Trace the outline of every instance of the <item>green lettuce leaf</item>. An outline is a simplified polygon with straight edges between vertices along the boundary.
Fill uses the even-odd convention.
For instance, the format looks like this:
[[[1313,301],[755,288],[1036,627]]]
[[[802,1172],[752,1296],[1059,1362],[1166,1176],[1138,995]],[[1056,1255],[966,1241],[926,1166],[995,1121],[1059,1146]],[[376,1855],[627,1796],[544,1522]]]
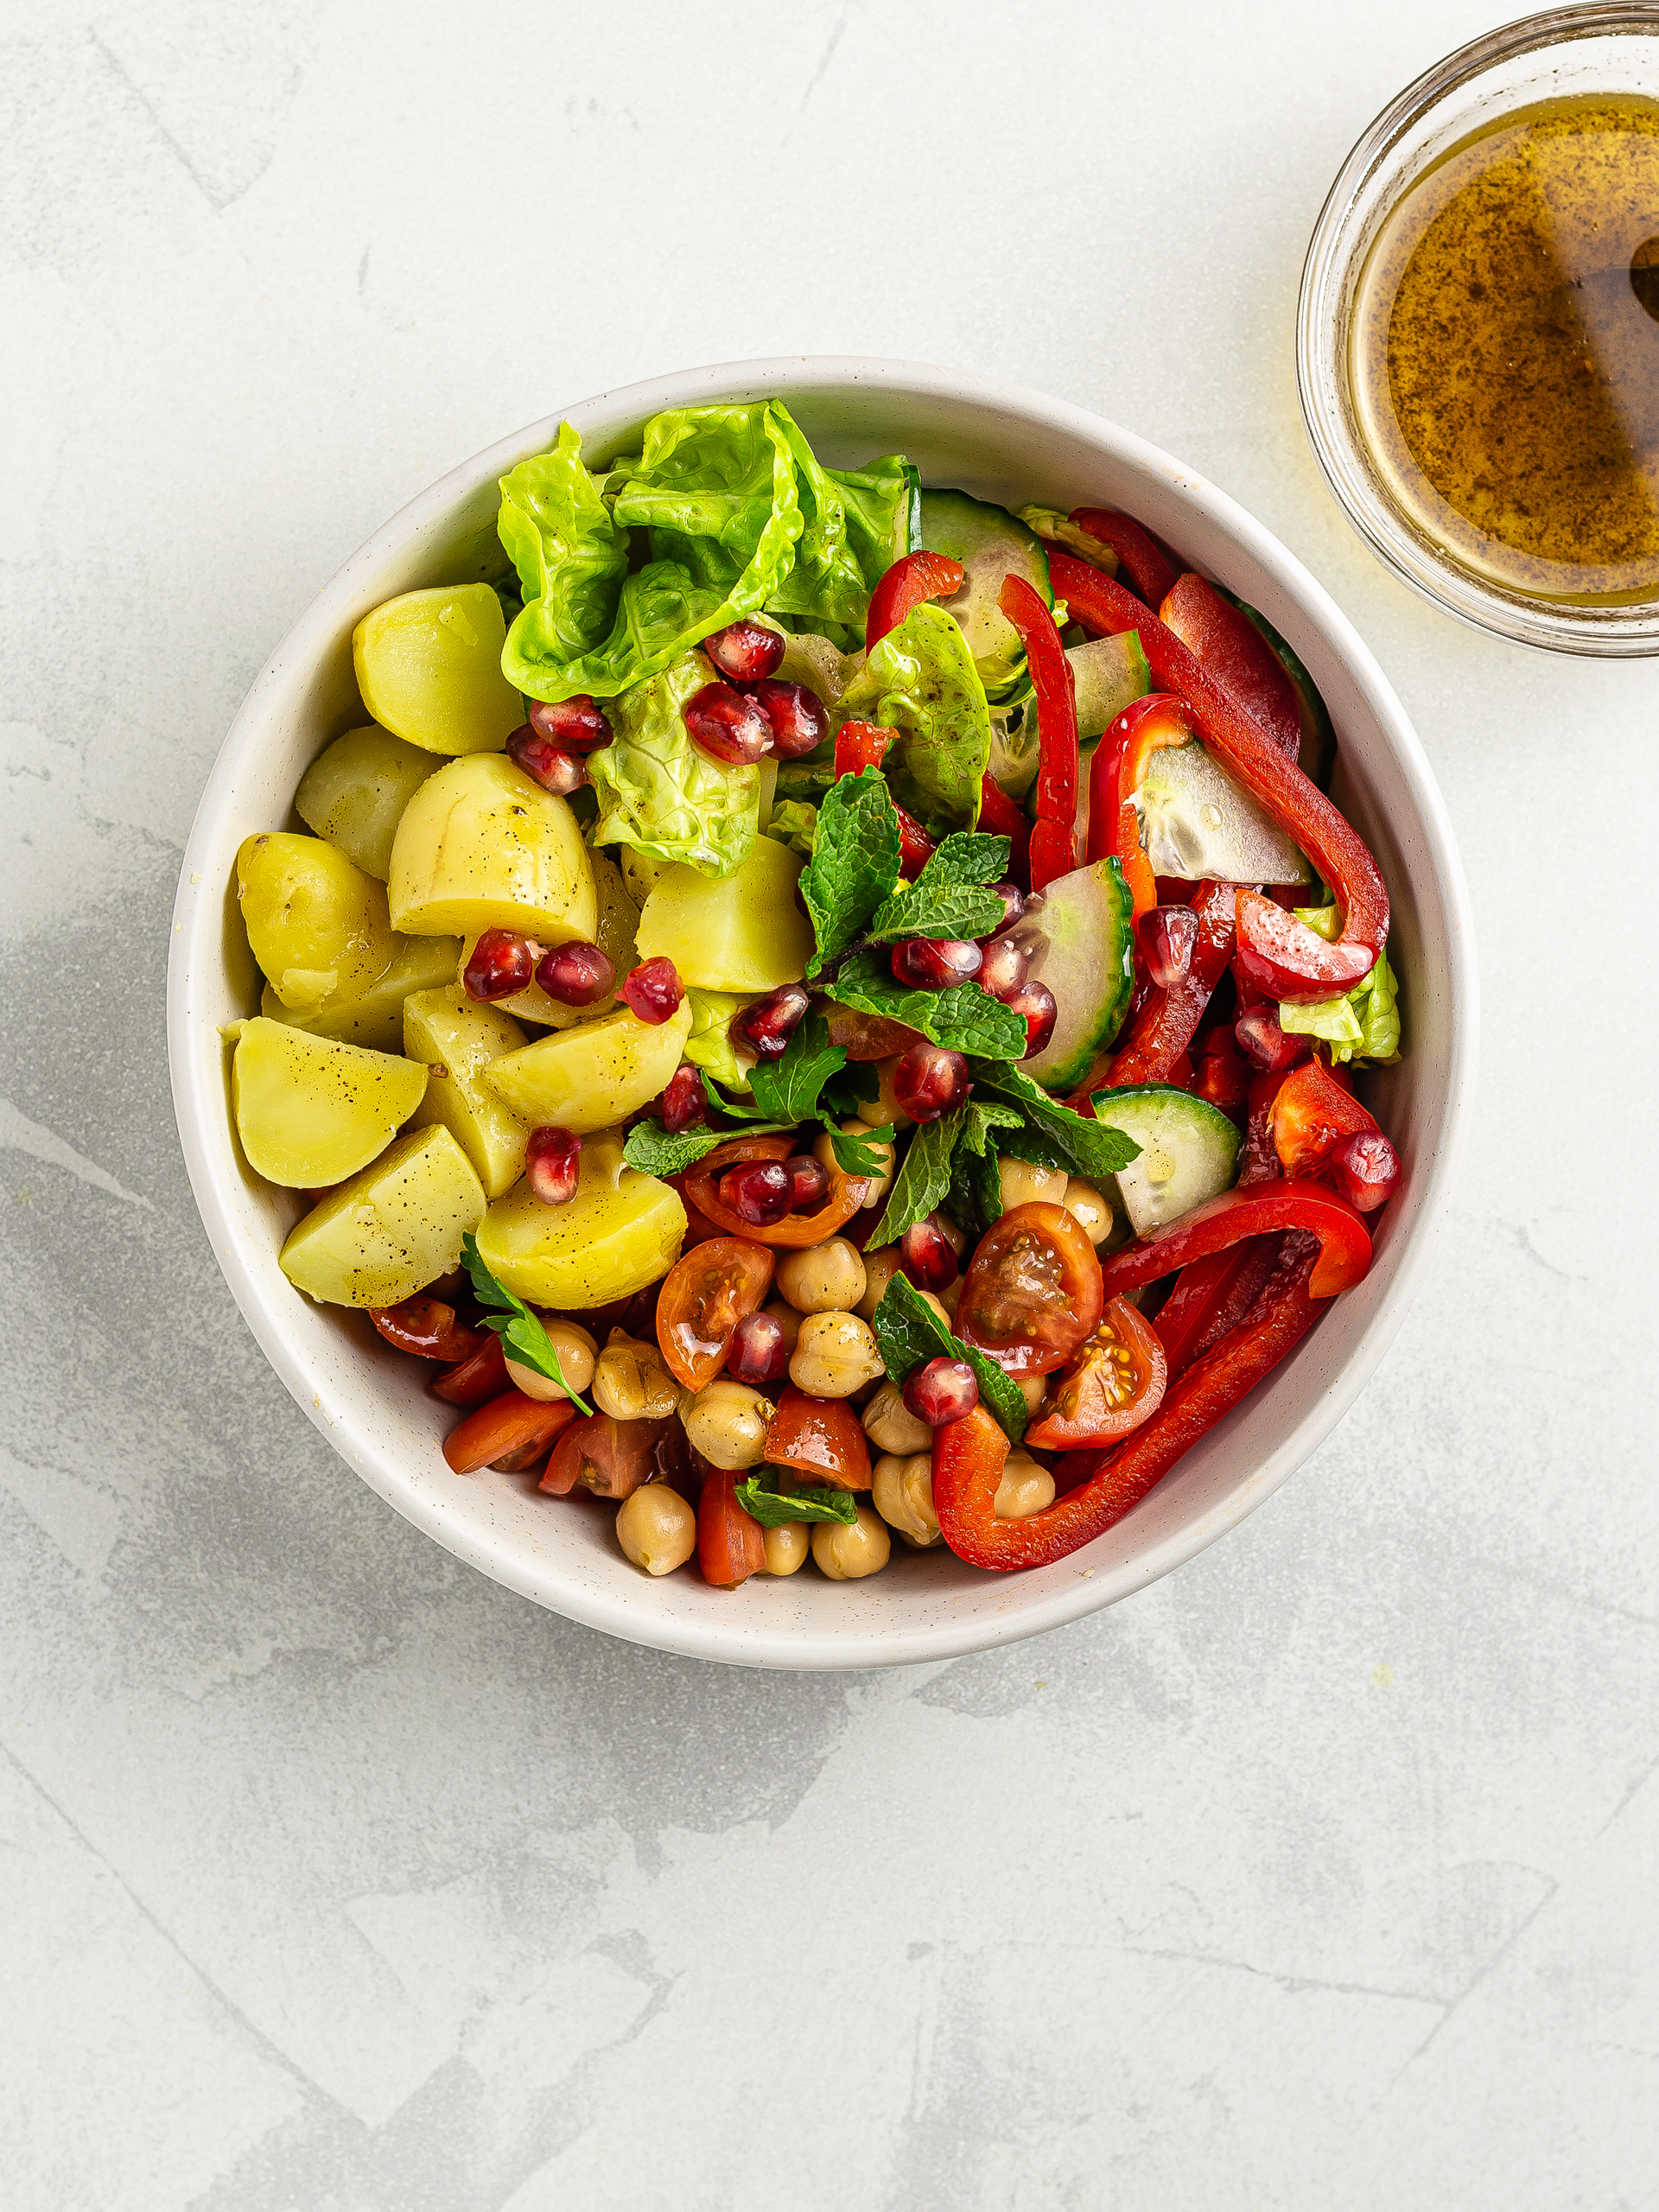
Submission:
[[[1029,1414],[1018,1385],[984,1354],[960,1341],[902,1274],[893,1275],[876,1307],[872,1325],[889,1378],[900,1385],[915,1369],[938,1356],[965,1361],[976,1374],[983,1403],[1014,1444],[1023,1438]]]
[[[837,720],[859,719],[892,728],[897,734],[881,765],[896,798],[935,836],[973,827],[978,817],[982,783],[990,759],[991,727],[985,690],[957,622],[940,607],[925,601],[878,645],[836,705]]]
[[[693,742],[683,720],[683,703],[713,677],[709,663],[700,654],[686,653],[674,665],[623,692],[608,709],[615,741],[588,755],[588,768],[601,812],[590,836],[594,844],[620,842],[663,861],[684,863],[711,877],[730,874],[750,855],[758,831],[760,791],[760,766],[720,763]]]
[[[1401,1026],[1398,1007],[1398,986],[1383,949],[1370,972],[1350,993],[1322,1001],[1280,1005],[1280,1026],[1287,1033],[1310,1035],[1331,1046],[1332,1060],[1340,1063],[1362,1061],[1391,1065],[1400,1059]],[[1331,942],[1340,937],[1341,911],[1335,904],[1322,908],[1294,910],[1298,918]]]
[[[937,990],[912,988],[899,983],[892,974],[889,955],[884,950],[867,949],[851,956],[823,988],[831,998],[856,1010],[887,1018],[918,1030],[934,1043],[988,1060],[1019,1061],[1026,1051],[1028,1037],[1025,1018],[972,982]]]
[[[768,611],[792,619],[803,627],[822,632],[828,624],[846,631],[861,629],[874,584],[894,556],[890,555],[868,574],[850,531],[845,478],[823,467],[786,409],[773,405],[794,463],[802,527],[791,566],[772,589],[767,602]],[[906,491],[901,478],[892,488],[889,504],[894,509]],[[870,532],[861,530],[861,541],[868,545]],[[889,514],[888,539],[891,543],[893,523]]]
[[[766,833],[805,860],[811,859],[815,848],[818,809],[806,801],[786,799],[774,804]]]
[[[686,995],[692,1007],[692,1026],[683,1050],[684,1058],[728,1089],[746,1092],[750,1089],[750,1069],[739,1061],[728,1032],[733,1018],[763,995],[721,992],[687,986]]]
[[[816,976],[849,947],[898,880],[900,838],[899,822],[887,785],[880,769],[868,768],[834,781],[820,805],[812,857],[799,878],[798,891],[814,925],[817,952],[808,975]]]
[[[581,461],[579,434],[565,422],[552,450],[524,461],[501,481],[498,533],[518,574],[524,604],[513,615],[503,663],[512,680],[519,666],[527,671],[575,660],[607,635],[613,626],[628,560],[626,532],[618,527],[592,475]]]

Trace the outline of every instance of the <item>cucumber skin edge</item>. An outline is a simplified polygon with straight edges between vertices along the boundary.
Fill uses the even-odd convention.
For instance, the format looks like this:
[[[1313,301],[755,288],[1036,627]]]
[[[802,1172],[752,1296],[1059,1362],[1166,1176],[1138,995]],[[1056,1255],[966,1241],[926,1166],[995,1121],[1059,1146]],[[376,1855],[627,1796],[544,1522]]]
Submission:
[[[1105,1006],[1091,1041],[1080,1048],[1065,1065],[1033,1077],[1053,1096],[1072,1090],[1085,1077],[1096,1056],[1116,1040],[1133,995],[1133,970],[1132,897],[1116,855],[1108,855],[1105,864],[1116,898],[1122,969],[1121,987]]]

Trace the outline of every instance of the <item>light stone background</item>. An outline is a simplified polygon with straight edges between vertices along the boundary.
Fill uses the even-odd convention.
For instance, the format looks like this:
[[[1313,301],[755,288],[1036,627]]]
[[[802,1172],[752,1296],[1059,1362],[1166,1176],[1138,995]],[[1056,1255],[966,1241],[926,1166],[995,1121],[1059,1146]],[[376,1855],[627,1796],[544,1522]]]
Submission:
[[[1656,670],[1536,657],[1455,627],[1376,567],[1325,494],[1297,417],[1290,344],[1299,263],[1325,186],[1359,130],[1402,83],[1497,16],[1460,0],[1222,4],[437,5],[9,5],[0,86],[0,355],[3,356],[5,1408],[0,1597],[0,2197],[17,2212],[517,2212],[637,2208],[1547,2212],[1659,2202],[1659,1567],[1655,1549],[1652,857]],[[1236,1535],[1140,1599],[1047,1639],[957,1663],[857,1678],[762,1676],[654,1656],[563,1624],[458,1566],[356,1484],[266,1370],[214,1268],[179,1164],[162,1043],[169,911],[182,840],[220,734],[274,642],[336,564],[404,500],[464,455],[563,401],[677,365],[797,349],[928,358],[1022,379],[1127,423],[1218,480],[1301,556],[1360,625],[1416,720],[1460,834],[1479,918],[1485,1012],[1479,1120],[1454,1216],[1417,1308],[1363,1401],[1313,1461]]]

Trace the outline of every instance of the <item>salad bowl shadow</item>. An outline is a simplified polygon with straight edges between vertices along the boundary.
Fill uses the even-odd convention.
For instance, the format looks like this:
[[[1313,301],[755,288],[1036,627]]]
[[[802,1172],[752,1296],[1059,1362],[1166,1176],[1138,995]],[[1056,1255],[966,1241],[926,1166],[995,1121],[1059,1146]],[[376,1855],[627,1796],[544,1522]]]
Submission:
[[[391,1504],[456,1556],[552,1611],[620,1637],[701,1659],[785,1669],[837,1669],[939,1660],[1007,1643],[1077,1619],[1150,1584],[1230,1530],[1289,1477],[1351,1406],[1402,1322],[1447,1209],[1473,1093],[1478,986],[1467,892],[1445,810],[1417,737],[1366,646],[1321,588],[1264,529],[1202,477],[1136,437],[1080,409],[973,374],[880,359],[798,357],[694,369],[595,397],[500,441],[414,499],[340,569],[283,640],[247,696],[211,772],[185,853],[174,918],[167,1020],[173,1090],[184,1156],[204,1224],[232,1294],[282,1381],[349,1465]],[[901,449],[930,482],[1002,503],[1121,507],[1268,616],[1307,665],[1331,711],[1341,747],[1334,796],[1376,855],[1393,895],[1390,957],[1402,980],[1405,1058],[1373,1076],[1368,1099],[1401,1154],[1402,1183],[1377,1223],[1375,1264],[1282,1365],[1121,1522],[1067,1560],[1018,1575],[985,1573],[939,1550],[896,1553],[882,1574],[842,1584],[809,1572],[720,1591],[690,1572],[653,1580],[623,1558],[605,1507],[541,1497],[524,1476],[451,1473],[438,1447],[454,1413],[426,1393],[417,1365],[381,1344],[363,1316],[310,1303],[281,1274],[276,1255],[301,1201],[257,1179],[238,1155],[220,1026],[257,1009],[257,983],[226,890],[243,837],[289,822],[300,775],[327,741],[363,718],[352,670],[351,632],[362,614],[396,593],[497,574],[496,480],[573,423],[591,461],[622,452],[660,410],[771,396],[785,399],[823,459],[842,467]]]

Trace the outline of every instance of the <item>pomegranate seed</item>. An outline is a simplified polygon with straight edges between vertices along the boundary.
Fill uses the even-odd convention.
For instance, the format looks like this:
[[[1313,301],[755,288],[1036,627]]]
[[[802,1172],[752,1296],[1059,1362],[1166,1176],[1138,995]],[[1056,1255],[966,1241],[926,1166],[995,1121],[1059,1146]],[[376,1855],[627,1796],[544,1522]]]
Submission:
[[[567,796],[588,780],[585,766],[580,758],[537,734],[528,722],[509,734],[505,748],[509,757],[539,785],[556,795]]]
[[[482,1002],[505,999],[527,988],[534,976],[536,957],[529,940],[515,933],[493,927],[480,933],[463,972],[463,987],[469,996]]]
[[[620,986],[620,996],[639,1020],[653,1026],[661,1025],[674,1016],[684,997],[684,989],[672,961],[664,956],[645,962],[630,971]]]
[[[1028,953],[1017,941],[1007,937],[996,937],[982,945],[982,963],[977,978],[982,988],[999,1000],[1007,1001],[1025,985],[1029,961]]]
[[[749,693],[765,714],[772,731],[772,749],[779,758],[793,759],[815,750],[828,732],[828,715],[819,696],[805,685],[767,678],[753,683]]]
[[[535,1197],[547,1205],[567,1204],[574,1196],[577,1186],[582,1147],[581,1137],[566,1128],[543,1125],[532,1130],[527,1145],[525,1175]]]
[[[694,741],[706,753],[721,762],[744,765],[758,761],[772,748],[772,726],[760,707],[752,699],[718,681],[703,687],[687,701],[683,710],[684,723]]]
[[[790,1212],[792,1195],[792,1180],[781,1162],[761,1161],[739,1165],[721,1174],[717,1187],[720,1203],[750,1224],[761,1227],[775,1225]]]
[[[777,1383],[787,1375],[790,1352],[784,1328],[775,1318],[763,1312],[753,1312],[741,1319],[731,1338],[726,1362],[727,1373],[756,1389]]]
[[[1307,1036],[1288,1034],[1281,1027],[1276,1007],[1268,1003],[1248,1007],[1236,1020],[1234,1033],[1241,1051],[1257,1068],[1269,1071],[1287,1071],[1309,1058],[1313,1047]]]
[[[930,1219],[912,1224],[903,1233],[899,1245],[901,1270],[918,1290],[938,1292],[956,1280],[959,1271],[957,1254],[941,1229]]]
[[[817,1211],[824,1205],[829,1192],[830,1180],[827,1170],[813,1155],[792,1155],[783,1164],[791,1180],[791,1212],[810,1214]]]
[[[597,1003],[613,991],[615,978],[614,964],[596,944],[575,940],[549,950],[536,965],[535,978],[547,995],[566,1007],[585,1007]]]
[[[984,957],[980,946],[974,942],[912,938],[899,941],[893,948],[890,964],[894,979],[911,987],[939,989],[971,981],[980,973]]]
[[[999,937],[1016,922],[1027,910],[1027,899],[1015,883],[1006,880],[991,887],[1003,902],[1003,919],[992,936]]]
[[[963,1102],[970,1089],[966,1058],[959,1052],[923,1042],[909,1048],[893,1069],[892,1086],[894,1103],[917,1123],[933,1122]]]
[[[1030,979],[1004,1001],[1027,1020],[1027,1046],[1022,1058],[1030,1058],[1040,1053],[1051,1039],[1057,1017],[1057,1006],[1052,992],[1042,982]]]
[[[979,1388],[976,1376],[966,1362],[939,1356],[913,1372],[904,1385],[902,1395],[906,1408],[927,1427],[937,1427],[957,1421],[973,1411],[979,1402]]]
[[[730,1024],[729,1032],[734,1041],[763,1059],[776,1058],[785,1052],[791,1036],[807,1010],[809,1001],[807,991],[798,983],[784,984],[742,1011]]]
[[[662,1094],[663,1121],[670,1134],[678,1134],[707,1119],[707,1096],[696,1067],[688,1062],[677,1070]]]
[[[1401,1172],[1397,1155],[1389,1140],[1378,1130],[1356,1133],[1342,1140],[1329,1155],[1324,1167],[1339,1192],[1357,1211],[1373,1211],[1385,1203],[1397,1186]]]
[[[586,753],[613,741],[613,731],[608,720],[589,695],[575,695],[560,702],[533,702],[529,711],[529,727],[538,735],[567,753]]]
[[[1141,917],[1138,928],[1141,949],[1153,982],[1167,990],[1183,981],[1188,973],[1199,926],[1195,911],[1186,905],[1157,906]]]
[[[784,657],[785,640],[779,632],[741,619],[702,640],[702,649],[722,675],[736,682],[747,683],[771,677]]]

